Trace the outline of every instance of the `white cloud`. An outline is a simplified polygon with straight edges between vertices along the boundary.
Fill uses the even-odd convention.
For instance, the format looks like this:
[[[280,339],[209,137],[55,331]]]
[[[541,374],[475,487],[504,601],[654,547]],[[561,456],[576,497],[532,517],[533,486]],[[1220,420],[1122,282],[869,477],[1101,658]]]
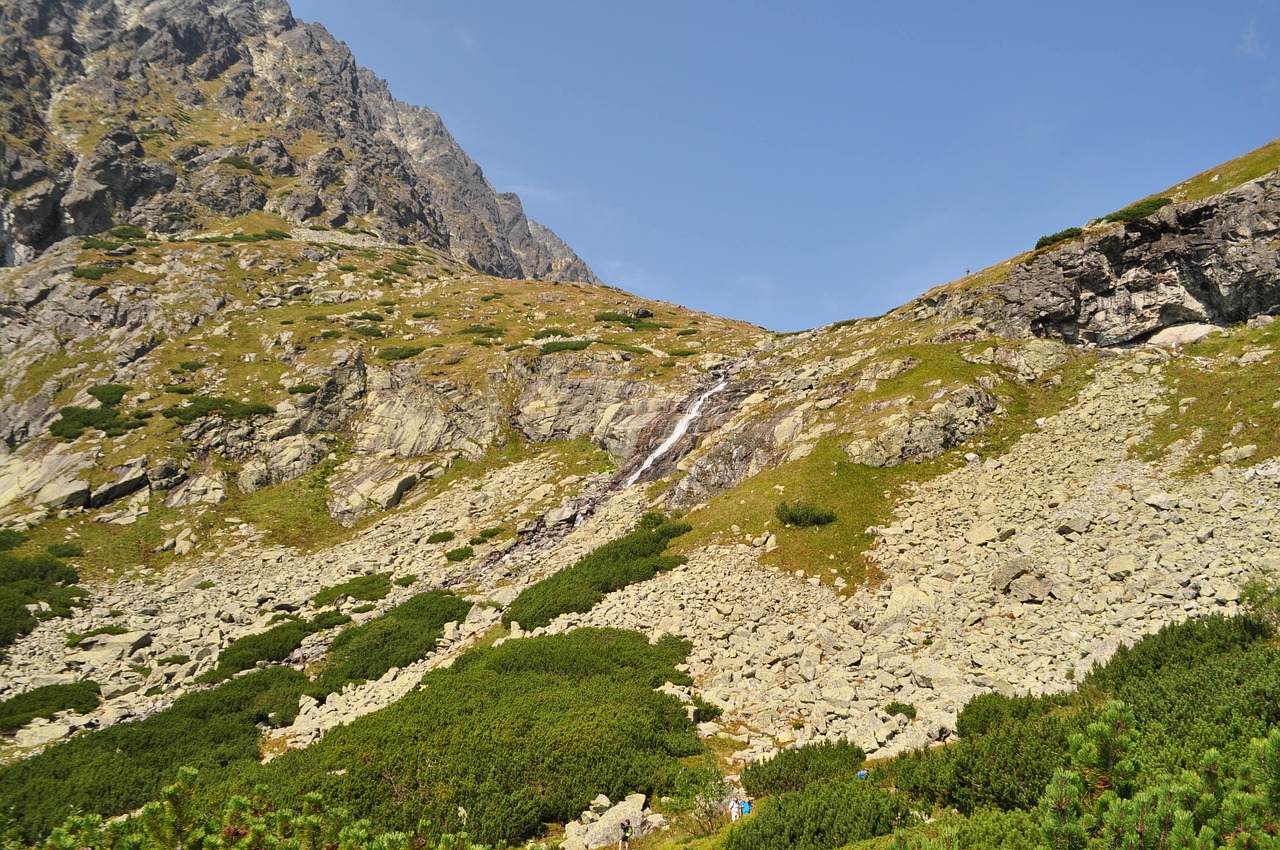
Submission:
[[[1258,32],[1256,20],[1250,20],[1236,48],[1236,53],[1243,57],[1251,59],[1263,59],[1267,54],[1266,46],[1261,42]]]

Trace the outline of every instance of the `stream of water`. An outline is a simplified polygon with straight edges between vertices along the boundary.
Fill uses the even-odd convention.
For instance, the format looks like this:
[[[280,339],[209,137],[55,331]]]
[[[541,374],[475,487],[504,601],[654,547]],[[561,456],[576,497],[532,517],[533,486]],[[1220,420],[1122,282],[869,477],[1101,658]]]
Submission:
[[[641,466],[626,479],[624,486],[628,487],[636,483],[640,476],[675,445],[684,435],[693,421],[697,418],[704,403],[710,396],[724,389],[727,385],[727,380],[723,380],[697,398],[686,414],[679,419],[670,435],[645,459]]]

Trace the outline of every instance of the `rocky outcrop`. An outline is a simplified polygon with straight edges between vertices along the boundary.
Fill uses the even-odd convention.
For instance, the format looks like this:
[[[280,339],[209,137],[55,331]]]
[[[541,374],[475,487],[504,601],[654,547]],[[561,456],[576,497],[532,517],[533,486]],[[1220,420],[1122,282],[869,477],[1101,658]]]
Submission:
[[[963,386],[948,392],[926,411],[917,415],[896,413],[878,423],[875,436],[856,439],[845,448],[851,461],[869,466],[892,466],[912,458],[934,458],[950,448],[964,442],[986,427],[1001,410],[1000,405],[988,392],[977,386]]]
[[[1272,247],[1280,232],[1280,173],[1275,173],[1203,200],[1168,205],[1143,220],[1090,227],[1082,239],[1036,253],[1024,263],[1012,263],[1005,280],[987,290],[934,294],[926,298],[942,316],[952,319],[976,316],[992,334],[1014,338],[1030,335],[1109,346],[1140,341],[1163,328],[1188,322],[1230,324],[1280,308],[1280,261]]]
[[[0,8],[0,93],[6,137],[0,144],[0,239],[0,266],[26,262],[61,237],[96,233],[126,221],[160,232],[180,232],[198,221],[268,210],[300,224],[338,228],[357,221],[375,228],[385,241],[418,243],[442,249],[486,272],[510,278],[547,278],[599,282],[586,264],[549,230],[527,218],[516,195],[496,192],[431,111],[395,101],[384,82],[357,66],[349,50],[320,27],[295,20],[284,0],[155,1],[19,0]],[[189,110],[208,110],[262,130],[261,138],[222,146],[184,136]],[[296,157],[290,149],[306,133],[333,142],[315,154]],[[87,127],[100,121],[111,125],[91,152],[76,153]],[[52,106],[64,102],[94,111],[90,121],[79,125]],[[141,118],[156,95],[176,105],[153,117]],[[263,178],[296,177],[287,190],[273,191]]]

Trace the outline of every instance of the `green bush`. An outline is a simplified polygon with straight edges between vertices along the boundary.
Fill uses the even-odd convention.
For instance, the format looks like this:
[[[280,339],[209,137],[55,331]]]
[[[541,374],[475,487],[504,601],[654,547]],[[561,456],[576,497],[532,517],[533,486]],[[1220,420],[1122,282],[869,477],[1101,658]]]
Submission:
[[[164,388],[166,392],[182,395],[193,395],[195,392],[195,388],[190,386],[182,385],[166,385]]]
[[[79,579],[77,571],[49,553],[27,556],[13,555],[4,548],[23,539],[21,535],[11,530],[0,531],[0,647],[11,645],[20,636],[31,632],[39,619],[70,616],[74,607],[83,607],[87,592],[75,584]],[[26,607],[45,602],[50,608],[35,615]]]
[[[398,361],[412,358],[425,351],[425,346],[391,346],[380,349],[378,353],[379,357],[384,360],[390,362]]]
[[[81,247],[85,249],[105,250],[109,251],[118,249],[122,247],[122,243],[102,239],[94,237],[87,237],[82,240]]]
[[[262,169],[253,163],[245,155],[233,155],[222,158],[219,162],[230,166],[234,168],[247,171],[256,176],[262,175]]]
[[[559,340],[546,343],[539,347],[543,355],[566,351],[582,351],[589,347],[591,340]]]
[[[445,554],[447,560],[451,562],[461,562],[474,556],[474,549],[469,545],[448,550]]]
[[[890,715],[898,715],[907,717],[909,719],[914,720],[917,715],[917,711],[914,705],[898,701],[892,701],[885,706],[885,711]]]
[[[480,545],[487,542],[493,538],[502,534],[504,529],[501,526],[484,529],[472,537],[468,542],[472,545]]]
[[[412,318],[418,319],[431,318],[436,315],[434,311],[413,311],[411,314]]]
[[[211,690],[191,692],[179,697],[169,709],[136,722],[116,724],[63,742],[29,758],[0,767],[0,811],[12,812],[14,826],[28,843],[44,837],[73,811],[110,817],[129,812],[158,797],[182,764],[216,773],[236,764],[257,766],[259,759],[260,722],[287,725],[296,717],[299,696],[312,686],[301,672],[277,666],[234,679]]]
[[[556,337],[567,338],[573,336],[573,333],[564,329],[552,327],[538,330],[531,335],[533,339],[538,340]]]
[[[393,584],[400,587],[408,587],[412,585],[416,582],[418,577],[411,574],[402,576],[394,580]]]
[[[758,813],[731,826],[724,843],[725,850],[829,850],[852,842],[890,834],[893,830],[916,822],[907,800],[865,781],[853,780],[812,785],[805,790],[761,802]]]
[[[181,370],[191,372],[199,371],[201,369],[206,365],[201,361],[187,360],[185,361],[181,361],[178,365]]]
[[[473,324],[463,328],[459,333],[466,335],[468,334],[492,339],[501,337],[504,333],[503,329],[489,325],[479,325]]]
[[[657,330],[663,328],[660,324],[642,319],[630,314],[613,311],[607,311],[595,314],[594,319],[598,322],[615,323],[622,324],[632,330]]]
[[[787,502],[781,502],[775,510],[775,516],[782,524],[803,527],[818,526],[829,524],[837,520],[834,512],[803,503],[788,504]]]
[[[127,385],[113,384],[104,384],[92,387],[87,390],[88,394],[99,401],[105,407],[114,407],[122,401],[124,396],[131,388]]]
[[[78,646],[85,640],[92,637],[103,635],[120,635],[129,632],[125,627],[117,625],[108,625],[95,628],[82,633],[68,632],[65,644],[67,648],[74,648]]]
[[[1153,214],[1163,207],[1173,203],[1172,199],[1165,197],[1157,197],[1137,202],[1104,217],[1105,222],[1127,222],[1145,218]]]
[[[695,335],[699,333],[698,329],[691,328],[688,328],[677,331],[676,336],[686,336]]]
[[[385,321],[385,316],[378,313],[365,311],[354,315],[351,318],[355,320],[366,321],[378,323]]]
[[[219,415],[228,420],[238,420],[260,415],[269,415],[275,412],[273,407],[262,403],[243,403],[227,397],[201,396],[192,396],[188,405],[173,405],[163,410],[162,415],[185,425],[209,415]]]
[[[698,353],[697,349],[679,348],[672,349],[667,353],[672,357],[686,357],[694,355]]]
[[[343,596],[364,601],[375,601],[385,598],[390,592],[390,573],[378,573],[358,577],[324,589],[313,596],[312,603],[315,608],[321,608],[332,604]]]
[[[452,531],[443,531],[433,533],[426,538],[427,544],[435,544],[452,541],[456,536],[456,532]]]
[[[1066,704],[1066,697],[1059,695],[1047,695],[1035,696],[1027,695],[1010,697],[997,693],[976,695],[964,706],[957,717],[956,732],[961,737],[970,737],[985,734],[989,731],[997,730],[1004,724],[1012,720],[1024,720],[1045,716],[1055,707]]]
[[[688,770],[679,759],[701,753],[702,747],[678,700],[652,689],[666,681],[690,682],[673,667],[688,653],[688,643],[669,637],[652,646],[643,635],[613,630],[580,629],[568,634],[508,642],[497,648],[468,651],[451,668],[429,671],[420,687],[390,707],[335,728],[307,749],[287,752],[265,766],[247,765],[220,784],[227,792],[263,784],[265,803],[298,800],[313,790],[382,828],[415,831],[430,843],[461,828],[459,806],[466,809],[466,830],[474,842],[521,844],[541,833],[544,824],[575,819],[598,792],[615,799],[637,791],[655,798],[671,791]]]
[[[148,236],[147,231],[140,227],[126,224],[114,227],[107,231],[108,234],[119,239],[144,239]]]
[[[1035,247],[1038,250],[1078,236],[1082,235],[1083,231],[1081,227],[1070,227],[1052,234],[1043,236],[1036,242]]]
[[[351,329],[359,335],[371,338],[384,338],[385,334],[382,330],[372,325],[358,325]]]
[[[109,436],[118,436],[126,431],[145,426],[144,422],[135,418],[122,416],[113,406],[105,405],[98,408],[86,408],[75,406],[61,407],[60,417],[50,425],[50,434],[68,440],[74,440],[90,429],[100,430]]]
[[[61,542],[50,544],[46,547],[46,551],[54,557],[62,559],[81,556],[85,553],[83,547],[77,543],[71,542]]]
[[[317,385],[308,383],[302,383],[291,386],[286,391],[291,394],[311,394],[317,392],[321,388]]]
[[[282,623],[260,633],[246,635],[235,640],[219,653],[217,667],[199,676],[198,681],[206,683],[218,682],[228,678],[241,671],[253,668],[260,662],[281,662],[301,646],[303,639],[313,631],[309,623],[297,620]]]
[[[107,274],[116,270],[116,266],[97,266],[93,267],[76,267],[72,269],[72,274],[75,278],[95,281],[99,281]]]
[[[333,339],[342,337],[343,335],[341,331],[334,329],[329,329],[322,331],[321,336],[322,339]]]
[[[337,691],[347,682],[377,679],[393,667],[405,667],[432,652],[443,633],[443,624],[464,620],[472,604],[446,591],[435,590],[419,594],[392,609],[385,614],[359,626],[346,629],[336,637],[329,649],[318,683],[323,691]]]
[[[60,684],[38,687],[17,696],[0,701],[0,734],[11,734],[37,717],[51,718],[58,712],[69,710],[82,714],[91,711],[101,703],[99,683],[87,680],[70,684]]]
[[[860,747],[844,739],[833,741],[829,740],[779,752],[770,760],[751,764],[742,772],[741,781],[744,789],[751,795],[772,795],[800,791],[813,783],[855,779],[865,762],[866,754]]]
[[[17,548],[23,545],[27,542],[27,537],[20,532],[13,529],[0,529],[0,552],[7,551]]]
[[[668,521],[658,514],[648,514],[637,529],[590,552],[576,563],[525,589],[504,612],[503,623],[508,626],[514,621],[529,629],[545,626],[562,614],[588,611],[609,593],[686,562],[682,556],[665,556],[661,554],[671,539],[692,530],[690,525]]]

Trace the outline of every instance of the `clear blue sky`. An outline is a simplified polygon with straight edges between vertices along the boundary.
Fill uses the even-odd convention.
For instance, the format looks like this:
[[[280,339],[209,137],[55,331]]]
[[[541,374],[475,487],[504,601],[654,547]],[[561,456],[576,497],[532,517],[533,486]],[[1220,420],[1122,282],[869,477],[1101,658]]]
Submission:
[[[785,331],[886,311],[939,284],[1022,251],[1042,235],[1100,216],[1280,136],[1280,7],[1264,0],[1116,0],[1045,4],[1026,2],[758,2],[754,0],[651,0],[623,4],[599,0],[365,0],[292,0],[297,18],[322,24],[352,48],[359,63],[387,79],[396,98],[433,109],[498,190],[519,192],[529,215],[557,231],[610,285]]]

